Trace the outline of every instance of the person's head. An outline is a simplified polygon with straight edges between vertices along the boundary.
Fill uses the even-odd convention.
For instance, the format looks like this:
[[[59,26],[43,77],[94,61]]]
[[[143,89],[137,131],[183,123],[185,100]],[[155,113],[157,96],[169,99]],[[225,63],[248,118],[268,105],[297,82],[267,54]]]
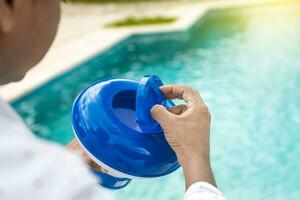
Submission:
[[[42,59],[51,45],[56,34],[60,15],[60,0],[0,0],[0,85],[6,83],[22,79],[27,71]]]

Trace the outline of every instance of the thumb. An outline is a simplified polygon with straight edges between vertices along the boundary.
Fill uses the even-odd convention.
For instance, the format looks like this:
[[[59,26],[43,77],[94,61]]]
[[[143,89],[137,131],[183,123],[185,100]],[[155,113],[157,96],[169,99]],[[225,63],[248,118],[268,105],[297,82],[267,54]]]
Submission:
[[[169,121],[173,114],[168,111],[167,108],[161,105],[156,105],[152,107],[151,112],[152,117],[162,126],[164,126],[166,122],[168,122]]]

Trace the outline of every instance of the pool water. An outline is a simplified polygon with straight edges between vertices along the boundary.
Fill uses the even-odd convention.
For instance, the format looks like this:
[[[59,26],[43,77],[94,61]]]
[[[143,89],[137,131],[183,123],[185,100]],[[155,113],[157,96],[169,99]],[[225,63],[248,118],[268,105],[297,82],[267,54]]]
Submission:
[[[157,74],[166,83],[186,84],[198,89],[212,112],[212,164],[218,184],[229,199],[250,200],[270,199],[274,200],[291,199],[300,199],[300,143],[300,80],[300,4],[291,5],[275,5],[264,7],[253,7],[211,12],[198,22],[189,30],[185,32],[163,33],[130,37],[107,51],[84,62],[74,69],[44,85],[30,94],[17,100],[13,105],[33,131],[40,137],[66,144],[73,138],[70,116],[71,106],[76,95],[90,83],[103,78],[120,77],[139,79],[146,74]],[[181,199],[184,192],[184,181],[181,169],[164,178],[133,181],[127,188],[113,193],[118,200],[151,200],[155,199],[168,200]]]

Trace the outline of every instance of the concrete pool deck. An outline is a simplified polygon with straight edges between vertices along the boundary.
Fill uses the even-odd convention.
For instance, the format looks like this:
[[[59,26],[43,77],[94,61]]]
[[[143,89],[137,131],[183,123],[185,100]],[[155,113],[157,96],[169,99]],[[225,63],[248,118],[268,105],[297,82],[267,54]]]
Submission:
[[[62,18],[59,31],[56,39],[50,50],[44,59],[36,66],[29,71],[22,81],[15,83],[11,83],[0,87],[0,96],[9,101],[13,100],[33,90],[42,84],[55,77],[74,67],[81,62],[98,53],[107,49],[116,43],[128,37],[133,34],[165,31],[184,30],[190,27],[191,25],[208,11],[212,9],[218,9],[255,4],[276,3],[286,3],[291,1],[259,0],[220,0],[218,1],[197,2],[183,1],[151,2],[146,2],[123,4],[84,5],[63,5],[62,10]],[[119,28],[106,28],[105,25],[116,20],[125,18],[129,16],[168,16],[177,17],[178,19],[175,23],[164,25],[146,26]]]

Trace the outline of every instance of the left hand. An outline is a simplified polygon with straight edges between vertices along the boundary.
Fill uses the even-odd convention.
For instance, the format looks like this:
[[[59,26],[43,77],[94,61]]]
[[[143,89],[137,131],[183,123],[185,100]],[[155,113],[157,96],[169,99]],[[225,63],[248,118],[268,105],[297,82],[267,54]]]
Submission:
[[[103,173],[107,173],[107,171],[98,165],[92,160],[91,159],[82,148],[76,139],[72,140],[69,144],[68,143],[66,147],[69,149],[74,151],[84,159],[84,160],[92,169],[97,170]]]

